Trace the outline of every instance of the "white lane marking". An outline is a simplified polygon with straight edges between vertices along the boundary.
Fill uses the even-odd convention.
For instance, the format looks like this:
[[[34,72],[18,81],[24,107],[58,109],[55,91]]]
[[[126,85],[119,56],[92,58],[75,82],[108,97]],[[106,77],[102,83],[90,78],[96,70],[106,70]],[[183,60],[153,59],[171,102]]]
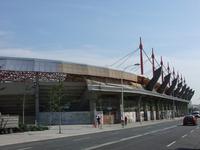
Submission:
[[[191,133],[195,131],[193,130],[190,131]]]
[[[18,149],[16,150],[25,150],[32,149],[32,147],[27,147]]]
[[[181,137],[184,138],[188,135],[186,134]]]
[[[165,128],[152,131],[141,134],[136,135],[134,136],[128,137],[113,141],[109,142],[94,146],[83,149],[85,150],[91,150],[99,148],[110,145],[121,142],[129,140],[140,137],[151,134],[158,132],[163,131],[177,127],[177,125],[176,125],[169,127]]]
[[[90,137],[85,137],[83,138],[75,139],[72,141],[78,141],[90,139]]]
[[[146,127],[146,129],[153,128],[150,126],[148,127]]]
[[[166,146],[169,147],[176,143],[176,141],[175,141],[171,142],[171,143]]]
[[[91,150],[99,148],[110,145],[121,142],[135,138],[143,136],[141,135],[137,135],[135,136],[130,137],[126,138],[123,138],[119,140],[113,141],[98,145],[86,148],[83,150]]]
[[[112,133],[112,135],[116,135],[120,133],[117,132],[113,132],[115,133]]]

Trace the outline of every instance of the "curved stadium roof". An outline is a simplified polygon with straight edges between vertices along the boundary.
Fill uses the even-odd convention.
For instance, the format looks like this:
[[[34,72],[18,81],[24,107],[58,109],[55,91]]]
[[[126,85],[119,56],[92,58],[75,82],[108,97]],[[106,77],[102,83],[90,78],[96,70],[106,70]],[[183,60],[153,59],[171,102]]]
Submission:
[[[129,80],[137,82],[137,78],[138,76],[134,74],[108,68],[103,67],[99,67],[90,65],[74,63],[61,61],[43,59],[29,58],[8,57],[7,57],[0,57],[0,70],[15,71],[21,71],[40,72],[54,72],[65,73],[83,75],[95,76],[112,78],[121,79],[122,77],[127,80]],[[123,76],[122,75],[123,72]]]

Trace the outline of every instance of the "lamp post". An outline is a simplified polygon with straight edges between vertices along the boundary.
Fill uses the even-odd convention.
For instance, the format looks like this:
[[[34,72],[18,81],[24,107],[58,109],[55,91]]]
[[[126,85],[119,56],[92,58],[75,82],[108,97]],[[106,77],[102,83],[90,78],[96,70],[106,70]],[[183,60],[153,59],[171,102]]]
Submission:
[[[62,118],[61,105],[61,101],[60,103],[61,99],[60,94],[59,96],[59,134],[61,134],[61,130]]]
[[[123,78],[124,72],[125,70],[131,67],[135,67],[141,65],[139,63],[135,63],[137,64],[126,66],[121,72],[121,101],[120,108],[121,116],[121,120],[124,120],[124,86],[123,88],[124,84]]]
[[[22,123],[25,124],[25,108],[26,96],[26,92],[31,90],[33,87],[34,86],[30,86],[30,87],[27,85],[25,85],[24,90],[24,92],[22,104]]]
[[[62,99],[64,95],[63,91],[64,93],[64,88],[63,81],[61,79],[61,75],[59,78],[58,93],[59,107],[59,134],[63,133],[61,132],[62,128],[61,130],[62,120],[62,112],[61,103],[61,99]]]

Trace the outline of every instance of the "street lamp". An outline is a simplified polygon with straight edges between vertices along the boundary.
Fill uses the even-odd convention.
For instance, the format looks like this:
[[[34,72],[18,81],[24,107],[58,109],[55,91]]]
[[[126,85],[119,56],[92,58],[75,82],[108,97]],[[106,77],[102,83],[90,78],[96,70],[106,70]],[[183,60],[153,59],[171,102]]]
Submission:
[[[25,85],[24,89],[24,93],[23,97],[22,106],[23,107],[22,110],[22,119],[23,125],[25,122],[25,108],[26,96],[26,92],[30,91],[33,87],[31,84],[31,86],[27,85]]]
[[[121,72],[121,103],[120,107],[121,115],[121,120],[124,120],[124,89],[123,84],[124,86],[123,79],[123,74],[125,70],[131,67],[135,67],[141,65],[139,63],[135,63],[137,64],[126,66]]]
[[[58,93],[59,107],[59,134],[61,134],[61,129],[62,131],[61,127],[62,123],[62,114],[61,103],[61,99],[62,99],[64,95],[63,91],[64,93],[64,89],[63,80],[61,79],[61,75],[59,78]]]

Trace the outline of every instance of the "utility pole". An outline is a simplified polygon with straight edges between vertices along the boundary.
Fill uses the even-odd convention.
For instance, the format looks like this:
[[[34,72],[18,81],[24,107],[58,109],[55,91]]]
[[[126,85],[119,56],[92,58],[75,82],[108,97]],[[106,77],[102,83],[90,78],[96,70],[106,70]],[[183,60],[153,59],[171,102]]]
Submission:
[[[61,106],[61,91],[60,86],[58,90],[59,90],[59,98],[58,96],[59,100],[59,134],[61,134],[61,127],[62,119]],[[60,77],[59,79],[59,87],[61,83],[60,81]]]
[[[25,122],[25,107],[26,93],[26,86],[25,89],[23,99],[23,100],[22,104],[23,102],[22,107],[23,107],[22,110],[22,122],[24,126]]]
[[[39,74],[40,73],[36,72],[35,77],[35,124],[38,125],[39,117]]]

